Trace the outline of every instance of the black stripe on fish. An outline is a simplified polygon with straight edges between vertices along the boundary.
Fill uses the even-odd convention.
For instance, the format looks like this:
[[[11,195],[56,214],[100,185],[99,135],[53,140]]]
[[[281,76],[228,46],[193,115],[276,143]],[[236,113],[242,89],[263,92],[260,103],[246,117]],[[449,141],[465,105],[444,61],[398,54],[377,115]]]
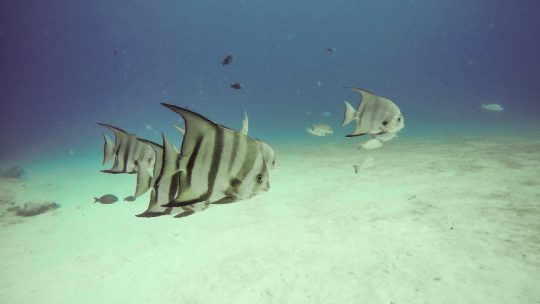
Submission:
[[[198,153],[203,139],[204,138],[201,137],[197,138],[196,142],[190,156],[189,155],[188,161],[186,166],[187,176],[187,187],[191,187],[192,178],[192,174],[193,170],[198,154]]]
[[[256,160],[257,152],[257,145],[252,141],[247,141],[246,144],[246,150],[245,157],[242,161],[242,166],[236,175],[236,176],[240,181],[244,181],[244,180],[249,173],[253,168],[254,164]]]
[[[236,155],[237,155],[240,143],[240,134],[236,132],[234,132],[233,135],[233,147],[232,151],[230,155],[229,162],[228,170],[231,171],[235,161]]]
[[[208,187],[206,195],[210,197],[213,192],[217,177],[219,167],[222,160],[222,154],[224,146],[224,142],[223,137],[224,137],[224,133],[222,128],[216,128],[216,132],[214,140],[214,146],[211,163],[210,170],[208,174]]]
[[[131,147],[130,142],[129,140],[126,140],[126,143],[125,148],[123,152],[123,166],[121,171],[127,172],[127,164],[129,157]]]

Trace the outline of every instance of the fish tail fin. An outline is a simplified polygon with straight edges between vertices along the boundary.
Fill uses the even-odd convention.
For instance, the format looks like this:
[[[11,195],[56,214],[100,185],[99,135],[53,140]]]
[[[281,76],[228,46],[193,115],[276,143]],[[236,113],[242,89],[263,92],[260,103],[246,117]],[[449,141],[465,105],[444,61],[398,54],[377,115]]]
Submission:
[[[355,119],[356,110],[355,110],[349,102],[345,101],[345,110],[344,117],[343,121],[342,126],[344,126],[348,124]]]
[[[355,174],[357,174],[360,170],[360,165],[353,165]]]
[[[97,203],[99,200],[99,198],[94,197],[94,203]]]
[[[105,134],[104,135],[104,145],[103,156],[102,165],[103,165],[109,162],[114,156],[114,150],[115,146],[111,139]]]

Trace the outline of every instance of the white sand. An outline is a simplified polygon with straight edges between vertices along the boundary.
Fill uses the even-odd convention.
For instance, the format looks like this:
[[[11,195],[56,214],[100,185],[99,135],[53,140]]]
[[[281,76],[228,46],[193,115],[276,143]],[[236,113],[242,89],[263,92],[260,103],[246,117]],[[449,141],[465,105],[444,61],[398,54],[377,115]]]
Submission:
[[[523,138],[412,140],[400,137],[376,151],[369,151],[376,159],[376,164],[355,174],[352,166],[366,157],[368,151],[357,151],[358,141],[348,141],[342,145],[302,147],[277,147],[280,167],[271,173],[271,190],[250,200],[215,207],[181,220],[167,216],[142,220],[133,215],[145,211],[147,196],[134,203],[120,202],[113,205],[92,204],[92,196],[110,193],[123,197],[134,192],[135,175],[102,175],[99,164],[82,164],[78,166],[28,168],[27,186],[4,180],[0,185],[12,189],[16,202],[55,200],[63,206],[58,210],[31,218],[3,215],[0,233],[0,303],[381,303],[540,303],[540,141]]]

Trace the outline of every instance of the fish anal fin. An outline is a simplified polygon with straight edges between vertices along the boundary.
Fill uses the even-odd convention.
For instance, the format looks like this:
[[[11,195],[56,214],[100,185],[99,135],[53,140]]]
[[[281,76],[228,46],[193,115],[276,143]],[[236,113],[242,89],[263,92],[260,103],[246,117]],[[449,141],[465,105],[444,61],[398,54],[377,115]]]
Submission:
[[[362,133],[358,134],[354,134],[346,135],[346,137],[353,137],[362,136],[367,134],[369,133]]]
[[[183,201],[173,201],[163,205],[160,206],[164,207],[183,207],[199,203],[205,201],[205,199],[196,198],[196,199],[189,200]]]
[[[136,215],[136,217],[144,217],[148,218],[162,216],[162,215],[166,215],[170,214],[171,209],[169,208],[162,212],[158,212],[146,211],[140,214]]]

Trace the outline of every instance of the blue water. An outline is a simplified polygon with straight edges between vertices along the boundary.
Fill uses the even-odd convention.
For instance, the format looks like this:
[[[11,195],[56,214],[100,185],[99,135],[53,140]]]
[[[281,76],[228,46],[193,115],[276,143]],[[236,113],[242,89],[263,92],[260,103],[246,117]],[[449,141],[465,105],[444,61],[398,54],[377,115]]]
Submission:
[[[443,135],[447,133],[506,132],[520,134],[525,130],[540,130],[536,122],[539,114],[540,38],[538,34],[540,4],[535,0],[511,1],[504,0],[408,1],[203,1],[59,1],[0,1],[0,20],[0,160],[11,162],[23,157],[35,159],[92,151],[100,154],[103,129],[96,122],[110,123],[159,143],[161,131],[178,137],[171,125],[182,121],[158,103],[165,101],[190,108],[226,126],[239,130],[244,110],[250,115],[250,135],[271,143],[319,140],[306,134],[305,127],[314,123],[328,123],[336,129],[333,140],[351,131],[340,127],[344,99],[357,105],[358,97],[342,86],[358,86],[392,99],[401,109],[407,121],[401,136]],[[506,110],[500,113],[482,111],[480,104],[501,103]],[[223,67],[221,61],[228,53],[234,56],[233,64]],[[242,82],[243,90],[232,90],[228,84]],[[323,117],[322,112],[330,112],[331,116]]]

